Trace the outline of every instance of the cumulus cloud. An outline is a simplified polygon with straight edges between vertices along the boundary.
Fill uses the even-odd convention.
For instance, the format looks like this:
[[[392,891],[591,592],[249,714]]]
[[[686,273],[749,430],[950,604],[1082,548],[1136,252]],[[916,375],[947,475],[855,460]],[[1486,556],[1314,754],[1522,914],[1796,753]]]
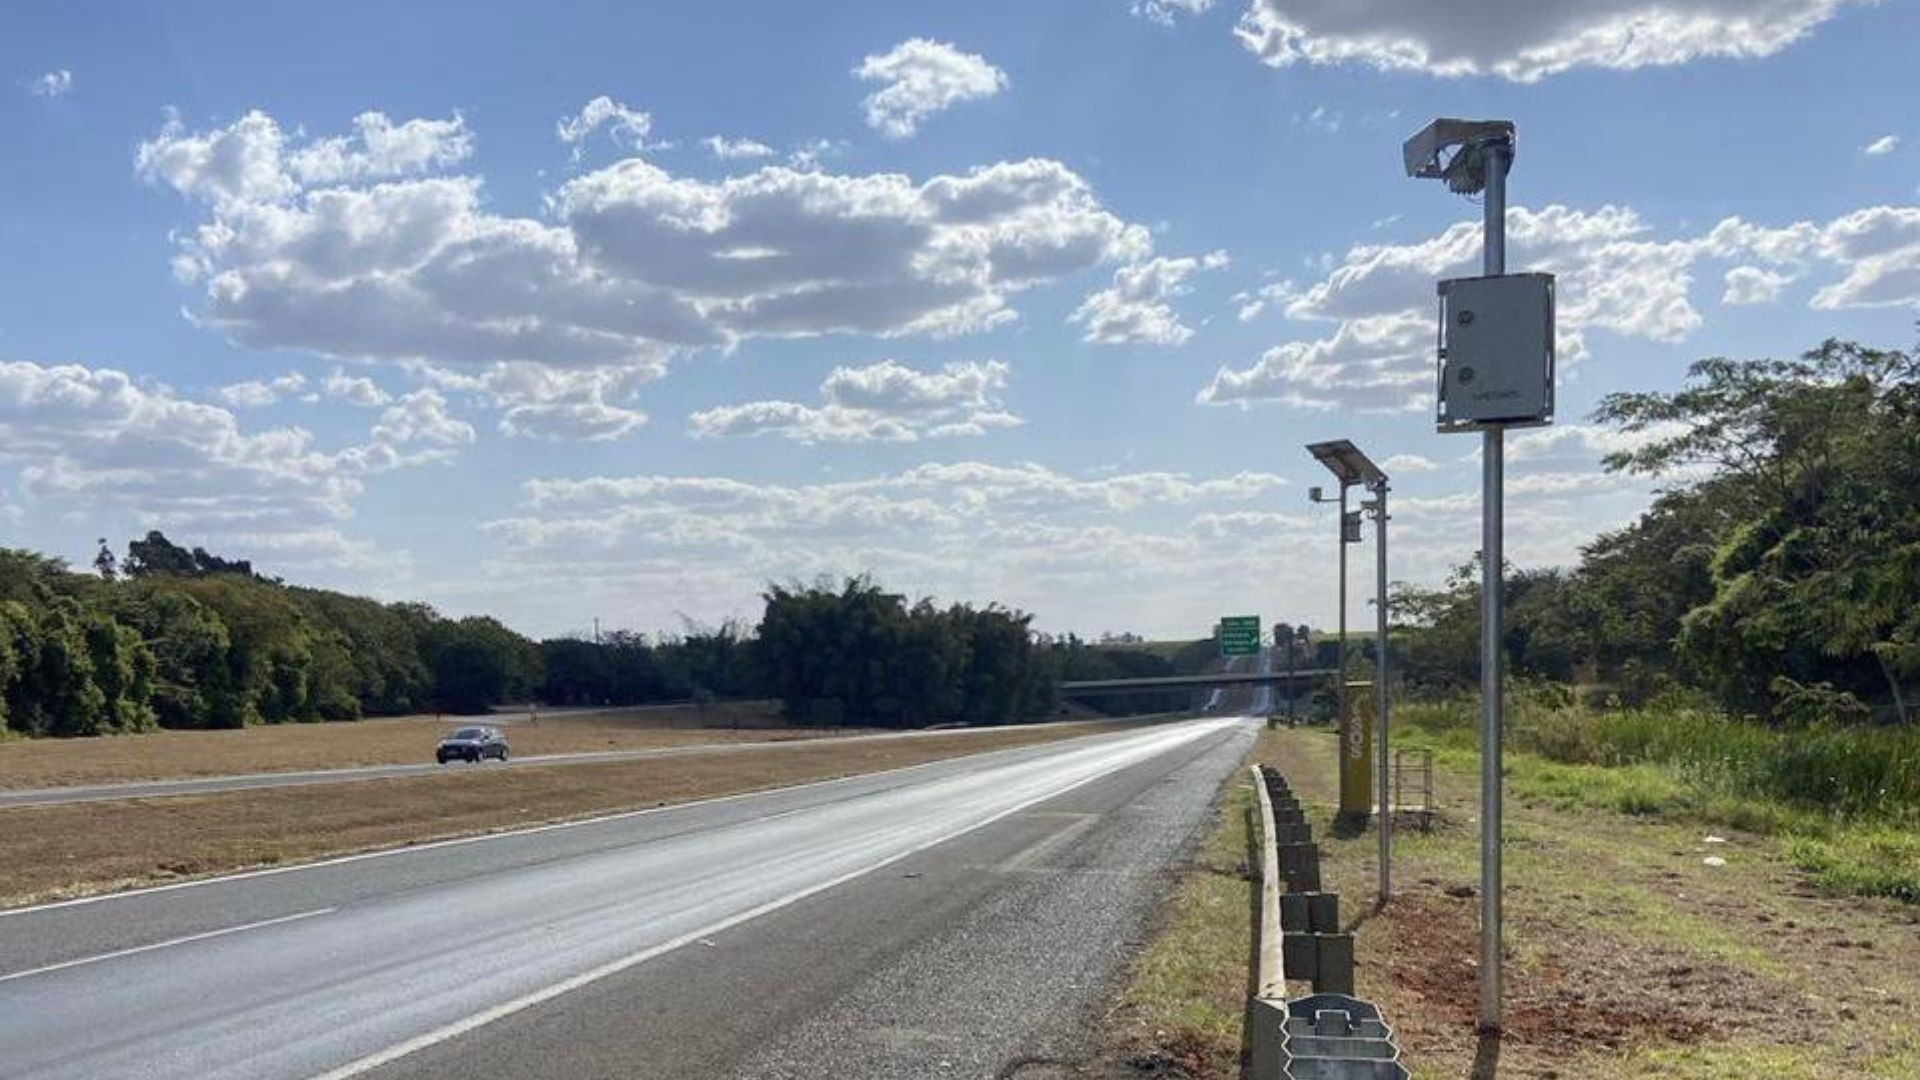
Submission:
[[[1130,10],[1134,16],[1144,18],[1163,26],[1173,27],[1177,17],[1188,17],[1200,15],[1211,9],[1216,0],[1133,0]]]
[[[675,603],[688,610],[724,610],[730,601],[749,606],[766,581],[872,571],[892,589],[993,601],[1130,628],[1201,632],[1217,614],[1219,580],[1255,578],[1305,590],[1318,574],[1274,544],[1222,543],[1208,535],[1204,517],[1262,510],[1285,490],[1285,480],[1268,473],[1204,476],[1146,471],[1089,477],[1037,465],[961,461],[854,479],[784,485],[705,475],[612,476],[530,481],[520,510],[485,526],[499,550],[482,565],[490,593],[514,591],[537,609],[541,599],[517,591],[524,581],[575,583],[670,615]],[[1209,575],[1167,575],[1167,565],[1208,565]]]
[[[1385,460],[1382,467],[1390,475],[1433,471],[1439,468],[1439,464],[1421,455],[1408,453],[1393,454]]]
[[[986,434],[987,430],[1015,426],[1023,422],[1008,412],[1000,396],[1006,385],[1009,366],[999,361],[948,363],[938,371],[920,371],[889,359],[866,367],[836,367],[821,385],[822,404],[817,407],[789,401],[756,401],[693,413],[689,427],[697,437],[774,435],[805,443],[899,441]]]
[[[1630,208],[1607,206],[1590,211],[1552,205],[1541,209],[1512,208],[1508,216],[1509,269],[1550,271],[1557,276],[1558,358],[1566,365],[1585,359],[1589,332],[1597,330],[1671,344],[1685,341],[1704,322],[1690,295],[1696,270],[1706,260],[1743,261],[1726,276],[1725,304],[1751,303],[1773,298],[1789,282],[1824,271],[1833,276],[1813,293],[1811,306],[1823,309],[1920,305],[1920,207],[1870,207],[1821,223],[1799,222],[1773,228],[1728,217],[1703,233],[1661,240]],[[1279,403],[1318,408],[1429,409],[1434,379],[1432,291],[1436,280],[1479,273],[1481,225],[1468,220],[1413,244],[1355,246],[1324,278],[1303,288],[1283,282],[1242,298],[1242,316],[1276,306],[1294,321],[1335,323],[1331,335],[1279,344],[1246,368],[1223,367],[1197,397],[1204,404]]]
[[[180,397],[166,387],[143,385],[118,369],[14,361],[0,364],[0,463],[17,471],[20,492],[44,506],[85,514],[125,513],[142,527],[177,528],[242,551],[275,553],[273,565],[390,567],[401,557],[348,539],[339,530],[371,475],[446,458],[453,448],[470,440],[472,432],[427,391],[409,397],[377,423],[365,442],[330,452],[317,447],[311,433],[297,426],[247,430],[229,409]]]
[[[1894,134],[1886,134],[1870,142],[1862,147],[1862,153],[1869,156],[1884,156],[1892,153],[1900,145],[1900,137]]]
[[[396,125],[381,112],[366,112],[355,118],[353,135],[311,140],[294,147],[273,117],[254,109],[227,127],[201,133],[188,133],[177,115],[170,115],[159,136],[141,143],[135,157],[137,174],[149,181],[167,184],[189,197],[221,206],[273,202],[292,196],[305,185],[388,178],[416,174],[460,163],[472,153],[472,139],[460,115],[447,120],[415,119]]]
[[[467,394],[484,406],[502,410],[497,429],[504,435],[547,440],[606,441],[622,437],[648,422],[646,412],[628,406],[642,385],[659,375],[658,369],[605,367],[569,371],[535,363],[501,363],[475,373],[426,368],[421,374],[437,387]]]
[[[255,408],[269,406],[292,394],[299,393],[307,388],[307,378],[295,370],[271,380],[249,380],[220,387],[214,394],[226,405],[241,408]]]
[[[962,52],[950,44],[914,37],[885,53],[868,55],[852,72],[858,80],[883,84],[862,101],[867,124],[892,138],[913,136],[924,119],[962,102],[992,97],[1007,86],[1007,75],[979,55]]]
[[[1193,336],[1193,330],[1181,322],[1170,301],[1192,291],[1187,281],[1196,271],[1220,269],[1230,262],[1225,251],[1214,251],[1202,257],[1158,258],[1116,269],[1111,287],[1090,294],[1068,320],[1086,325],[1085,340],[1104,344],[1141,343],[1163,345],[1182,345]]]
[[[71,71],[66,69],[55,69],[47,72],[32,80],[29,86],[29,93],[33,96],[52,99],[63,96],[71,92],[73,85],[73,76]]]
[[[562,118],[556,125],[556,137],[573,148],[573,158],[577,161],[582,155],[584,144],[593,134],[604,128],[616,145],[636,150],[647,149],[646,139],[652,128],[652,114],[631,108],[604,94],[589,101],[573,116]]]
[[[776,152],[772,147],[749,138],[730,139],[726,137],[716,135],[705,138],[701,142],[715,157],[725,160],[756,159],[774,156]]]
[[[1740,266],[1729,270],[1725,275],[1725,287],[1721,303],[1728,305],[1747,305],[1771,302],[1777,299],[1784,287],[1794,280],[1793,274],[1774,271],[1755,266]]]
[[[1532,0],[1526,3],[1458,6],[1419,0],[1388,0],[1360,5],[1341,0],[1253,0],[1236,29],[1243,43],[1269,65],[1363,63],[1386,69],[1411,69],[1444,76],[1491,74],[1527,83],[1580,66],[1623,69],[1680,64],[1708,57],[1748,58],[1769,56],[1787,47],[1833,16],[1848,0]]]
[[[1032,158],[916,182],[901,174],[844,175],[771,166],[714,182],[680,177],[637,157],[571,179],[552,195],[548,220],[492,214],[474,177],[429,175],[309,187],[316,170],[291,166],[311,149],[259,112],[221,129],[193,134],[174,121],[138,152],[139,172],[206,205],[207,220],[181,235],[175,274],[202,293],[191,317],[244,345],[302,350],[336,358],[484,369],[496,364],[539,363],[566,369],[628,368],[657,372],[675,351],[762,338],[849,332],[881,335],[962,333],[992,327],[1016,317],[1009,300],[1022,289],[1100,264],[1142,261],[1152,253],[1149,233],[1106,210],[1084,179],[1057,162]],[[426,169],[447,155],[386,155],[377,171]]]
[[[341,401],[359,407],[378,407],[388,404],[393,398],[368,376],[349,376],[343,369],[336,368],[321,382],[322,390],[327,399]]]

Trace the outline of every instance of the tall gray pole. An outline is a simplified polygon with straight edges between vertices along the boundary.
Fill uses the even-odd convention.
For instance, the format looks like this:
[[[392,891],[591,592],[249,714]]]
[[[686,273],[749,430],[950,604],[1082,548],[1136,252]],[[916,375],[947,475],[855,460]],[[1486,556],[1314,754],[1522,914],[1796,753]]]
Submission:
[[[1376,763],[1378,798],[1379,889],[1378,902],[1383,907],[1388,903],[1391,893],[1391,838],[1393,819],[1389,785],[1389,698],[1388,685],[1389,667],[1387,585],[1388,482],[1382,478],[1375,490],[1377,579],[1376,584],[1376,694],[1377,698]]]
[[[1504,429],[1496,424],[1483,432],[1483,620],[1481,645],[1483,710],[1482,725],[1482,820],[1481,839],[1482,857],[1479,1027],[1484,1031],[1498,1031],[1502,1025],[1501,891],[1502,887],[1502,627]],[[1492,276],[1505,273],[1506,180],[1512,152],[1511,144],[1502,139],[1487,148],[1484,205],[1484,274]]]
[[[1347,754],[1348,727],[1349,723],[1347,677],[1347,617],[1348,585],[1346,527],[1349,485],[1343,481],[1340,485],[1338,532],[1339,547],[1338,574],[1338,648],[1336,664],[1337,723],[1342,755]],[[1343,804],[1347,798],[1347,792],[1343,782],[1341,797]]]

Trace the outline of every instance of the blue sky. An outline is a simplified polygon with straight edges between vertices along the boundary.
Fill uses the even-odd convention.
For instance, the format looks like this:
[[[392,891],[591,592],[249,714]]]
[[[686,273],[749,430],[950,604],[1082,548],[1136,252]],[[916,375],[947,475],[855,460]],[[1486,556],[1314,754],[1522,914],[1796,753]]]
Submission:
[[[1574,0],[1446,6],[1398,0],[1356,8],[1327,0],[1089,0],[1075,4],[332,5],[16,3],[0,14],[0,275],[0,535],[84,563],[94,542],[157,528],[291,578],[502,617],[534,634],[753,615],[762,581],[870,569],[901,591],[1024,606],[1047,628],[1196,635],[1227,610],[1328,622],[1333,520],[1304,496],[1322,478],[1301,443],[1350,436],[1395,474],[1396,577],[1434,582],[1477,547],[1476,440],[1432,431],[1432,281],[1476,266],[1478,206],[1401,175],[1399,143],[1435,115],[1504,116],[1519,123],[1511,266],[1561,275],[1560,424],[1513,438],[1510,557],[1556,564],[1645,505],[1649,485],[1596,472],[1617,437],[1583,421],[1607,391],[1674,387],[1693,358],[1794,353],[1831,334],[1910,346],[1920,297],[1920,117],[1910,71],[1915,5],[1834,0]]]

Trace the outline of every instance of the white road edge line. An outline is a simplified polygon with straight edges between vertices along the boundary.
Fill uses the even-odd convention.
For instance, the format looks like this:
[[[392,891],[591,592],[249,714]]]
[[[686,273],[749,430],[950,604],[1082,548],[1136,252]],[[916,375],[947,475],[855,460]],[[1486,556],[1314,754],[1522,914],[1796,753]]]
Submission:
[[[61,900],[28,906],[0,909],[0,919],[58,909],[131,898],[227,882],[313,870],[360,861],[611,822],[647,815],[780,793],[923,769],[964,759],[1107,736],[1137,734],[1130,731],[1094,733],[1043,743],[986,750],[899,767],[796,784],[770,787],[640,809],[357,853],[307,862],[249,870],[223,875]]]
[[[63,962],[0,976],[0,984],[81,966],[206,940],[333,913],[337,908],[330,907],[171,939],[160,942]]]
[[[621,972],[653,958],[790,905],[873,872],[925,850],[987,826],[1037,804],[1060,797],[1080,787],[1213,732],[1201,732],[1146,758],[1089,776],[1050,793],[1018,803],[973,824],[936,837],[848,873],[687,932],[668,941],[592,969],[315,1076],[309,1080],[347,1080]]]

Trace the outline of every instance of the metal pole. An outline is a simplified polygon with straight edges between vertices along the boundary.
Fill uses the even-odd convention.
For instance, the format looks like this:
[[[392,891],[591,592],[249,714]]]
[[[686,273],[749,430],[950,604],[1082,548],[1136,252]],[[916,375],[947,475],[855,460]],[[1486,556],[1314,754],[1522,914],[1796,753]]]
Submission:
[[[1482,725],[1482,857],[1479,1028],[1496,1033],[1502,1026],[1501,890],[1502,886],[1502,626],[1504,430],[1496,425],[1483,432],[1483,620],[1481,645],[1483,710]],[[1487,147],[1484,205],[1484,274],[1491,276],[1505,273],[1506,178],[1513,148],[1503,140]]]
[[[1376,692],[1377,702],[1376,759],[1379,808],[1378,842],[1379,846],[1378,901],[1381,906],[1387,905],[1391,895],[1391,838],[1393,818],[1389,784],[1389,694],[1388,690],[1389,660],[1387,586],[1387,569],[1388,483],[1382,478],[1375,488],[1377,582],[1376,586]]]
[[[1338,644],[1336,664],[1337,724],[1343,760],[1347,752],[1348,728],[1350,721],[1347,682],[1347,607],[1348,597],[1347,544],[1345,535],[1349,485],[1343,480],[1340,485],[1338,524],[1339,557],[1338,562]],[[1341,799],[1344,810],[1347,794],[1343,784]]]
[[[1296,698],[1297,690],[1294,680],[1296,661],[1297,641],[1294,627],[1289,623],[1285,630],[1286,639],[1285,644],[1288,676],[1287,687],[1288,718],[1290,727],[1297,721],[1296,707]]]

